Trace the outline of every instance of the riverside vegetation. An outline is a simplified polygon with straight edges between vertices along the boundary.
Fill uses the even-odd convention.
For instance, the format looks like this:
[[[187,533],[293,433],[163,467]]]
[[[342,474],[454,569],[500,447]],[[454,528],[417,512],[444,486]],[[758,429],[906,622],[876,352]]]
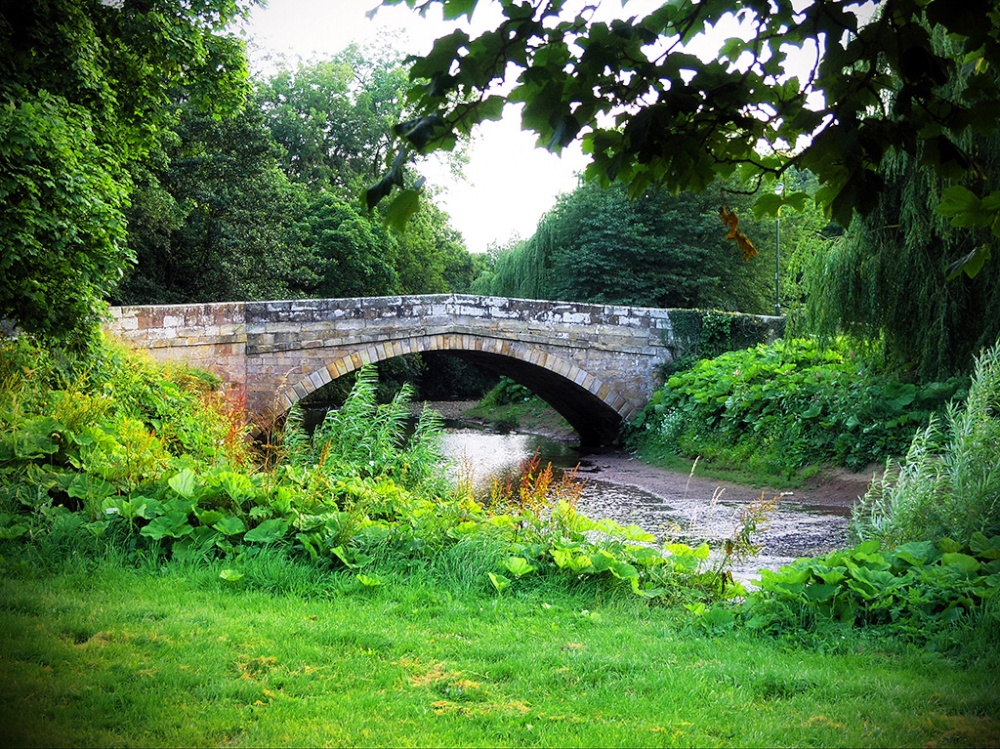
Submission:
[[[4,341],[0,364],[0,659],[0,719],[6,745],[378,744],[647,745],[996,745],[1000,707],[997,687],[1000,560],[996,462],[985,449],[997,436],[1000,365],[995,351],[982,357],[965,399],[919,433],[907,464],[874,489],[853,521],[860,545],[762,575],[759,589],[747,591],[727,573],[729,559],[754,552],[752,531],[767,503],[753,504],[720,553],[668,541],[658,547],[642,529],[582,516],[574,509],[580,483],[533,462],[516,481],[496,482],[485,496],[441,479],[437,416],[426,410],[408,438],[405,389],[389,404],[376,403],[374,371],[363,371],[343,407],[308,435],[293,412],[283,430],[254,449],[235,403],[203,372],[159,365],[106,343],[72,359],[24,340]],[[934,511],[926,481],[948,494],[947,513]]]

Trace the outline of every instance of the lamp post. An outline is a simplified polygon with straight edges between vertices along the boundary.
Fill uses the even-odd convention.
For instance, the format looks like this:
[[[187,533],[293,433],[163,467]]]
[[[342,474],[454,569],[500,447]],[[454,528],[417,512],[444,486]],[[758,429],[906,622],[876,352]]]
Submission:
[[[776,214],[776,249],[775,272],[775,316],[781,316],[780,293],[780,206]],[[778,182],[775,186],[774,191],[776,195],[780,197],[783,194],[784,186],[783,182]]]

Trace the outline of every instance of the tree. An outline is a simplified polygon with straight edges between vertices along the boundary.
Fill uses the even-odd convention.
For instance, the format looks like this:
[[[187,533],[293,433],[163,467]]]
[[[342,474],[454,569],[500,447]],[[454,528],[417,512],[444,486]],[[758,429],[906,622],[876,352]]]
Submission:
[[[828,251],[817,255],[805,274],[809,319],[813,329],[830,335],[846,330],[860,339],[880,342],[891,365],[914,370],[925,381],[971,370],[976,354],[1000,340],[1000,264],[988,262],[974,280],[963,276],[947,281],[946,271],[953,258],[971,253],[985,238],[974,233],[956,231],[946,219],[932,210],[941,193],[940,180],[913,158],[901,153],[886,158],[882,174],[887,182],[884,197],[874,211],[853,221],[844,237],[832,244]],[[993,176],[1000,171],[1000,133],[967,145]],[[989,184],[1000,187],[1000,179],[994,176]]]
[[[256,97],[275,139],[285,150],[284,169],[292,178],[315,191],[332,190],[344,196],[356,194],[362,185],[376,177],[382,168],[393,142],[393,126],[403,116],[404,98],[408,78],[400,56],[389,50],[360,49],[353,44],[330,60],[300,65],[294,70],[283,68],[266,80],[258,82]]]
[[[138,261],[111,297],[116,304],[140,304],[272,299],[298,295],[318,282],[311,256],[298,245],[292,229],[306,202],[278,166],[279,151],[263,121],[262,112],[252,106],[220,119],[203,113],[188,104],[181,104],[172,142],[133,169],[135,187],[128,215],[129,244]]]
[[[310,290],[312,296],[329,298],[384,295],[398,293],[399,280],[393,264],[396,247],[393,239],[378,222],[373,222],[343,200],[326,193],[316,198],[309,207],[298,229],[302,244],[318,259],[319,283]]]
[[[768,280],[773,277],[773,243],[768,243],[769,262],[759,259],[747,263],[734,243],[726,241],[719,213],[720,204],[741,207],[748,202],[744,195],[726,193],[718,183],[703,194],[671,195],[665,191],[652,189],[632,200],[620,184],[605,189],[594,183],[586,183],[560,198],[555,208],[544,217],[532,238],[497,256],[490,293],[535,298],[658,307],[703,308],[765,312],[773,298]],[[773,229],[767,224],[760,233],[773,238]]]
[[[431,201],[427,201],[420,212],[410,220],[404,232],[393,232],[392,236],[397,245],[395,267],[399,276],[401,293],[416,294],[444,293],[466,289],[471,285],[473,264],[472,257],[465,247],[463,238],[450,224],[449,215]]]
[[[409,146],[421,151],[450,147],[482,120],[499,118],[506,102],[522,103],[522,126],[537,133],[540,145],[557,151],[579,137],[591,159],[586,175],[603,183],[621,181],[637,196],[652,186],[699,191],[738,172],[753,190],[793,168],[814,172],[822,186],[816,197],[843,226],[855,215],[870,213],[886,187],[879,169],[885,154],[896,151],[916,156],[943,177],[962,182],[944,193],[940,209],[959,226],[987,227],[1000,237],[1000,191],[985,192],[975,155],[959,146],[963,134],[995,132],[1000,121],[1000,0],[882,0],[870,19],[853,0],[818,0],[798,9],[792,0],[670,0],[645,15],[607,22],[595,20],[595,6],[585,4],[577,14],[565,13],[566,0],[496,0],[504,17],[498,26],[474,38],[459,29],[437,40],[431,52],[410,65],[411,97],[417,115],[396,127]],[[724,27],[734,17],[741,28],[707,62],[688,51],[697,36]],[[385,5],[405,4],[422,12],[441,4],[446,20],[472,15],[480,0],[382,0]],[[797,191],[777,197],[767,189],[756,202],[759,211],[775,213],[782,205],[802,206],[807,196]],[[990,250],[979,246],[974,253],[954,260],[953,266],[974,274]],[[936,29],[952,35],[958,45],[955,56],[942,55],[931,43]],[[959,92],[943,86],[959,69],[966,84]],[[792,57],[812,60],[798,76],[791,68]],[[369,192],[369,200],[385,197],[385,179]],[[413,201],[406,190],[396,200]]]
[[[128,167],[147,155],[174,118],[170,102],[179,97],[218,113],[237,108],[246,95],[247,72],[242,44],[223,29],[248,8],[244,0],[210,0],[179,4],[170,0],[117,1],[113,0],[39,0],[35,2],[6,1],[0,5],[0,315],[23,330],[59,340],[76,339],[99,323],[103,301],[133,259],[126,243],[124,211],[131,188]]]

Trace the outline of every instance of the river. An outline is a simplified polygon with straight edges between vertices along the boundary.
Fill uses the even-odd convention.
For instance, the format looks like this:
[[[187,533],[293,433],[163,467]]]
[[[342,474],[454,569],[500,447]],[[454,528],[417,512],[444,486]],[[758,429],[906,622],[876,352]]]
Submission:
[[[671,540],[694,544],[706,541],[717,548],[738,528],[740,513],[751,501],[761,499],[761,491],[732,485],[717,485],[702,479],[693,482],[673,473],[668,480],[655,482],[656,492],[634,486],[627,476],[629,458],[621,454],[581,456],[568,444],[541,436],[515,433],[501,434],[449,422],[443,445],[452,477],[488,483],[490,476],[512,471],[538,451],[543,466],[550,461],[556,469],[570,469],[580,464],[579,476],[587,482],[576,509],[593,518],[609,518],[623,524],[635,524],[657,536],[658,541]],[[791,496],[782,497],[754,542],[761,546],[761,553],[733,569],[736,578],[751,581],[762,567],[776,569],[798,557],[819,554],[846,545],[849,507],[841,505],[810,505]],[[605,480],[610,473],[616,480]]]

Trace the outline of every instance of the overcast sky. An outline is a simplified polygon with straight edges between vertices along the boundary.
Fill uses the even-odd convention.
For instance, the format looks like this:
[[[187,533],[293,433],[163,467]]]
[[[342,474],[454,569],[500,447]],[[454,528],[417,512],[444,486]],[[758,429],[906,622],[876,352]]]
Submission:
[[[572,190],[585,161],[576,143],[559,156],[534,147],[534,136],[521,132],[518,111],[508,108],[504,121],[483,123],[472,146],[465,181],[455,181],[442,169],[430,171],[428,181],[444,190],[440,199],[472,252],[484,252],[491,243],[503,244],[513,236],[530,237],[541,215],[551,208],[560,193]],[[396,46],[409,53],[421,54],[430,50],[433,40],[455,27],[429,14],[426,20],[404,6],[382,8],[372,21],[364,13],[377,5],[377,0],[269,0],[267,8],[255,8],[247,28],[250,44],[251,66],[253,70],[267,70],[267,56],[308,61],[328,58],[352,42],[378,43],[391,36],[399,36]],[[473,19],[475,29],[491,24],[490,7],[484,2]],[[619,2],[609,3],[619,9]]]

